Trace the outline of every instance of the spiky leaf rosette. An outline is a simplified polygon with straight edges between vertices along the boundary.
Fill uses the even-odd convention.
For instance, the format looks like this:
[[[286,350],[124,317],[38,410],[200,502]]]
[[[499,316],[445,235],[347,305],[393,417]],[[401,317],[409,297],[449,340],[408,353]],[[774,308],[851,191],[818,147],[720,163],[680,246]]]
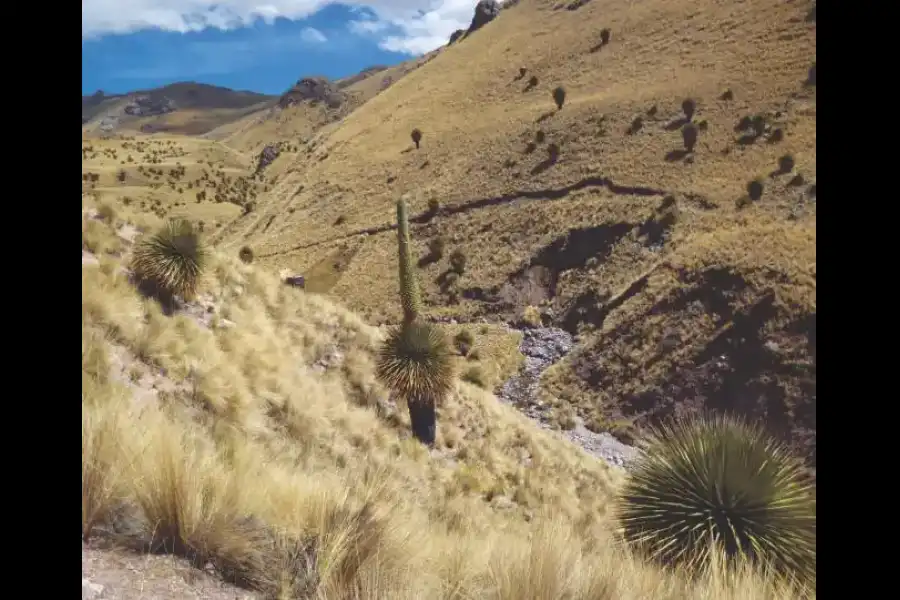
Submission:
[[[408,220],[406,202],[401,199],[397,203],[399,273],[401,302],[404,315],[404,322],[411,322],[416,319],[421,311],[422,303],[411,256]]]
[[[761,429],[730,416],[683,420],[655,430],[644,441],[643,453],[632,465],[617,505],[617,512],[626,540],[664,562],[700,565],[708,564],[710,547],[718,546],[731,558],[746,558],[806,584],[814,585],[816,562],[816,502],[815,485],[807,476],[800,461],[790,455],[785,447],[765,434]]]
[[[409,402],[438,401],[451,391],[454,378],[453,359],[448,341],[442,330],[435,326],[425,322],[415,321],[393,328],[381,347],[377,358],[376,375],[385,385]]]
[[[207,252],[197,232],[189,221],[178,219],[168,221],[160,231],[142,240],[136,245],[133,253],[132,268],[135,274],[144,281],[152,282],[159,288],[171,294],[178,294],[187,299],[194,295],[200,277],[206,264]]]

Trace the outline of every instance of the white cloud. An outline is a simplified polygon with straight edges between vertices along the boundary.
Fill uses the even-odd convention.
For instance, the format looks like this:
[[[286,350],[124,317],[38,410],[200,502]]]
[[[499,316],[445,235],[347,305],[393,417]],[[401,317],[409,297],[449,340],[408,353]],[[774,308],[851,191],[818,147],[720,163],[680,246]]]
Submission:
[[[110,34],[123,34],[145,29],[158,29],[182,33],[212,28],[227,30],[247,26],[258,20],[270,23],[277,17],[300,20],[310,16],[329,4],[336,4],[333,0],[82,0],[82,38],[90,38]],[[357,34],[375,36],[384,49],[413,54],[421,54],[445,44],[453,30],[467,27],[472,17],[476,0],[342,0],[342,4],[358,9],[359,19],[349,23],[350,30]]]
[[[322,43],[326,42],[328,38],[319,30],[311,27],[307,27],[302,30],[300,35],[302,40],[311,43]]]

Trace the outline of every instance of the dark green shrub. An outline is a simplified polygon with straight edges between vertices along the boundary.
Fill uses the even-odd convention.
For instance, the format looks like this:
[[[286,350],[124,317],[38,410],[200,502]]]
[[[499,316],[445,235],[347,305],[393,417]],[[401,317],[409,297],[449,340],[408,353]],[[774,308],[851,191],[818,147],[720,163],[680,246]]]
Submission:
[[[461,249],[455,249],[450,256],[450,264],[452,271],[460,275],[462,275],[465,271],[467,260],[466,256]]]
[[[454,336],[454,343],[462,356],[466,356],[474,343],[474,336],[469,330],[463,329]]]
[[[552,96],[558,110],[562,108],[565,102],[566,94],[566,90],[561,86],[557,86],[552,92]]]

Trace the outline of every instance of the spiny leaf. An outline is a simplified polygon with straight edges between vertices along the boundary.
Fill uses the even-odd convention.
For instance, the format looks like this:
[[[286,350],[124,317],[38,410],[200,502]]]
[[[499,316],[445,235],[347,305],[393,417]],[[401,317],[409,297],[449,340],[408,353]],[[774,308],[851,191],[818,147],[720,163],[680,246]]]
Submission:
[[[666,563],[706,564],[711,558],[709,551],[711,545],[719,546],[732,559],[747,559],[766,566],[801,583],[814,585],[816,562],[816,502],[815,485],[807,475],[801,462],[792,456],[783,445],[769,437],[759,428],[729,416],[681,421],[655,430],[645,441],[642,454],[632,465],[617,507],[617,513],[628,541]]]
[[[376,368],[376,374],[383,383],[408,401],[435,401],[444,397],[452,389],[454,374],[452,353],[446,337],[440,329],[428,323],[414,321],[392,329],[379,351]]]
[[[206,265],[207,252],[192,224],[185,220],[175,219],[168,221],[162,229],[148,238],[141,240],[134,248],[132,263],[132,270],[140,279],[152,282],[161,289],[172,294],[178,294],[187,299],[194,295],[200,277]]]

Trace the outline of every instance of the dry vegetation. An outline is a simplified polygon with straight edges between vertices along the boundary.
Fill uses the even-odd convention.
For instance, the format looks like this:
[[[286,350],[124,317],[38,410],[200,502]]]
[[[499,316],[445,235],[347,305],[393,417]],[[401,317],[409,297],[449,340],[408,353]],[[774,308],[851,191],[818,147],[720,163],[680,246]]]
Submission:
[[[792,597],[789,591],[778,592],[756,574],[715,572],[692,582],[677,573],[666,574],[632,557],[616,543],[608,503],[622,475],[560,439],[543,432],[475,386],[460,382],[440,410],[439,444],[431,452],[408,439],[405,413],[389,403],[373,376],[373,348],[384,334],[325,298],[285,288],[274,277],[230,257],[215,256],[200,296],[174,316],[165,317],[156,301],[140,297],[122,266],[128,261],[129,243],[121,237],[122,216],[105,221],[88,205],[83,230],[83,530],[129,545],[187,555],[201,567],[208,562],[225,578],[278,597],[300,597],[309,588],[325,598],[731,598]],[[99,250],[95,261],[84,261],[89,249]],[[151,223],[137,217],[139,229]]]
[[[203,138],[153,135],[83,138],[83,526],[125,547],[165,548],[265,597],[523,599],[673,598],[746,599],[799,597],[758,572],[713,569],[695,578],[648,563],[625,548],[611,506],[624,476],[497,401],[491,393],[522,361],[503,322],[550,323],[578,334],[577,349],[546,373],[541,384],[546,403],[576,411],[590,428],[630,440],[665,416],[712,409],[758,418],[815,466],[816,176],[815,11],[812,2],[650,1],[594,0],[570,11],[557,1],[521,0],[483,29],[430,57],[352,82],[356,104],[338,119],[304,104],[231,122]],[[438,412],[438,443],[429,450],[411,438],[409,417],[375,378],[375,358],[387,324],[399,321],[395,202],[402,196],[410,202],[413,249],[427,315],[447,322],[460,378]],[[129,281],[132,241],[172,217],[190,218],[216,248],[196,298],[170,316]],[[261,145],[278,143],[282,154],[262,172],[255,170]],[[304,273],[306,292],[283,286],[281,275]],[[409,137],[416,127],[423,133],[418,150]]]

